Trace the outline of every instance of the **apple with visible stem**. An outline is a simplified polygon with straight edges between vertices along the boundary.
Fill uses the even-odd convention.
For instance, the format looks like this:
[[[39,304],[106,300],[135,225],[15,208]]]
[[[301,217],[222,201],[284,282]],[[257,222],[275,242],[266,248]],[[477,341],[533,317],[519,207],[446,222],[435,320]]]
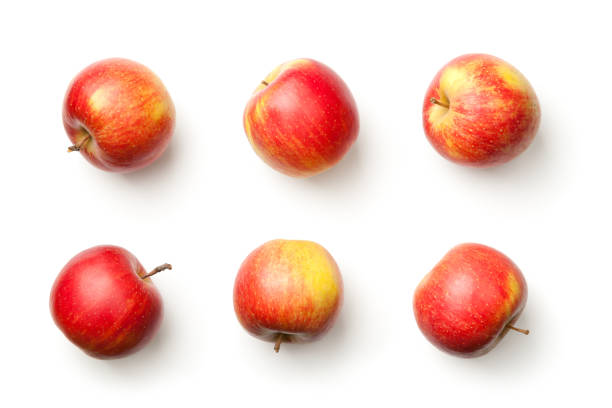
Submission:
[[[292,177],[309,177],[327,170],[338,162],[345,154],[356,140],[359,129],[358,111],[352,95],[346,84],[335,72],[325,65],[311,59],[297,59],[282,64],[275,69],[261,82],[248,102],[243,115],[243,123],[247,137],[256,153],[269,165],[276,170]]]
[[[444,157],[456,163],[477,167],[487,167],[505,163],[518,155],[527,148],[535,137],[540,121],[540,107],[535,92],[525,77],[515,67],[500,59],[486,54],[467,54],[459,57],[451,61],[438,72],[428,88],[423,105],[423,123],[426,136],[435,149]]]
[[[506,256],[497,250],[480,244],[466,243],[457,246],[450,250],[421,281],[414,293],[413,304],[414,313],[418,326],[428,340],[437,347],[452,354],[464,357],[475,357],[484,354],[493,348],[509,329],[529,335],[529,330],[519,329],[513,325],[525,306],[527,298],[527,284],[519,268]]]
[[[150,278],[161,271],[172,268],[170,264],[162,264],[148,273],[134,255],[121,247],[105,245],[91,248],[79,253],[68,262],[57,277],[51,291],[50,300],[50,310],[55,323],[68,339],[89,355],[102,359],[107,359],[123,357],[136,351],[145,345],[156,334],[162,319],[162,298]]]
[[[170,140],[175,126],[175,112],[174,105],[164,85],[154,73],[139,63],[124,59],[114,58],[97,62],[87,67],[76,76],[70,84],[65,96],[63,108],[63,125],[73,145],[67,151],[79,151],[91,163],[100,169],[116,172],[125,172],[137,170],[150,164],[163,154]]]
[[[343,287],[341,275],[336,262],[325,248],[316,243],[309,241],[279,239],[267,242],[250,253],[242,264],[236,277],[233,295],[235,312],[241,325],[252,335],[262,340],[276,343],[274,349],[277,353],[282,342],[291,343],[309,342],[317,339],[331,328],[340,310],[343,297]]]

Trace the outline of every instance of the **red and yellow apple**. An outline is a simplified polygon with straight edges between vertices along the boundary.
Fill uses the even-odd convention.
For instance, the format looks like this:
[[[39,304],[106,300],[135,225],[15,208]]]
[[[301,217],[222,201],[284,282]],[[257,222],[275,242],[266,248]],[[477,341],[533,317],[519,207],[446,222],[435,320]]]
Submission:
[[[352,95],[346,84],[337,74],[324,64],[310,59],[297,59],[280,65],[269,74],[256,89],[245,108],[243,120],[246,135],[256,153],[271,167],[287,175],[297,177],[308,177],[322,172],[336,164],[345,154],[357,138],[359,127],[358,111]]]
[[[69,86],[64,100],[63,111],[63,124],[69,138],[73,144],[68,151],[80,151],[87,160],[100,169],[116,172],[124,172],[136,170],[148,165],[162,155],[170,140],[175,125],[175,111],[173,103],[165,87],[156,75],[145,66],[129,60],[116,58],[99,61],[87,67],[76,76]]]
[[[152,338],[159,328],[162,317],[162,298],[149,277],[165,269],[171,269],[170,264],[164,264],[147,273],[136,257],[126,250],[115,246],[97,246],[79,253],[68,262],[57,277],[51,291],[50,300],[50,310],[56,324],[68,339],[88,354],[94,357],[104,359],[123,357],[136,351],[142,347]]]
[[[527,148],[534,138],[540,122],[540,107],[535,93],[528,81],[518,70],[506,62],[493,56],[482,54],[467,54],[459,57],[451,61],[438,72],[428,88],[423,105],[423,123],[426,135],[432,145],[443,157],[460,164],[478,167],[492,166],[504,163],[517,156]]]
[[[242,264],[236,277],[233,296],[235,312],[241,325],[252,335],[261,340],[275,342],[275,349],[278,353],[281,342],[292,342],[299,343],[313,341],[331,328],[340,310],[343,297],[343,283],[338,266],[330,254],[320,245],[311,241],[289,240],[274,240],[266,243],[251,252]]]
[[[524,308],[527,298],[527,284],[519,268],[506,256],[497,250],[480,244],[466,243],[457,246],[450,250],[421,281],[414,293],[413,304],[414,313],[418,326],[427,339],[437,347],[452,354],[464,357],[474,357],[484,354],[494,347],[510,328],[528,335],[528,330],[519,329],[512,325]]]

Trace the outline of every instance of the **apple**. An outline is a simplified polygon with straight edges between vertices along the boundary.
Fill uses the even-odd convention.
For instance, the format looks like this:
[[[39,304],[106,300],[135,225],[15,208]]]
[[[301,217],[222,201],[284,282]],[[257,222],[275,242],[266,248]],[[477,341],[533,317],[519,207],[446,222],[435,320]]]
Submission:
[[[466,243],[457,246],[450,250],[442,259],[422,280],[415,291],[413,301],[414,314],[419,328],[428,340],[439,348],[452,354],[464,357],[475,357],[484,354],[493,348],[502,337],[511,329],[528,335],[529,331],[516,328],[513,324],[524,308],[527,298],[527,284],[519,268],[506,256],[497,250],[480,244]]]
[[[89,355],[102,359],[119,358],[135,352],[146,344],[158,330],[162,317],[162,298],[150,278],[155,274],[166,269],[171,269],[171,265],[164,264],[147,273],[136,257],[121,247],[104,245],[93,247],[78,254],[69,261],[57,277],[51,291],[50,300],[50,310],[55,323],[68,339]]]
[[[535,93],[528,81],[518,70],[506,62],[493,56],[482,54],[467,54],[459,57],[451,61],[438,72],[428,88],[423,105],[423,123],[426,135],[433,147],[444,157],[456,163],[478,167],[485,167],[497,165],[507,162],[525,150],[535,137],[540,121],[540,107]]]
[[[287,175],[297,177],[308,177],[322,172],[336,164],[345,154],[357,138],[359,127],[359,119],[356,105],[350,90],[340,77],[326,65],[311,59],[298,59],[282,64],[272,71],[255,90],[244,111],[243,121],[246,134],[255,152],[271,167]]]
[[[130,60],[114,58],[100,61],[88,66],[75,77],[69,86],[63,103],[63,125],[73,145],[67,150],[78,151],[91,163],[100,169],[116,172],[134,171],[148,165],[161,156],[168,144],[173,132],[175,121],[175,111],[173,103],[165,87],[155,74],[146,67]]]
[[[276,343],[274,348],[277,353],[282,342],[289,342],[301,343],[315,340],[331,328],[340,310],[343,297],[343,287],[341,275],[336,263],[330,254],[319,244],[309,241],[279,239],[267,242],[250,253],[242,264],[236,277],[233,296],[235,312],[241,325],[252,335],[262,340]]]

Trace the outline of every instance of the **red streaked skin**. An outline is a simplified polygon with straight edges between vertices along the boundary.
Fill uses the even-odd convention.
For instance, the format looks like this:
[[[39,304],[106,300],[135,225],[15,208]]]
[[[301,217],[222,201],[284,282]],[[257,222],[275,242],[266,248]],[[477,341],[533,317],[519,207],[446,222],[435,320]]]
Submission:
[[[333,326],[342,305],[343,293],[342,279],[337,265],[332,257],[322,246],[310,241],[282,240],[272,240],[252,251],[242,264],[236,277],[233,296],[235,312],[241,325],[252,335],[264,341],[277,342],[275,349],[277,352],[281,341],[301,343],[314,341],[325,333]]]
[[[79,253],[68,262],[56,279],[51,291],[50,300],[50,310],[56,324],[68,339],[88,354],[96,358],[105,359],[124,357],[142,348],[156,334],[162,319],[162,298],[149,277],[142,279],[147,273],[137,259],[125,249],[114,246],[97,246]]]
[[[527,148],[535,137],[540,121],[540,107],[535,93],[526,78],[515,68],[506,62],[493,56],[482,54],[467,54],[454,59],[439,71],[431,83],[426,93],[423,105],[423,123],[426,136],[435,149],[444,157],[459,164],[477,167],[487,167],[502,164],[517,156]],[[433,103],[434,99],[449,107]]]
[[[519,268],[506,256],[497,250],[480,244],[466,243],[457,246],[450,250],[434,268],[422,280],[415,291],[413,301],[414,314],[420,330],[431,343],[442,350],[461,357],[474,357],[482,355],[492,349],[511,327],[509,327],[518,317],[524,308],[527,298],[527,284]]]
[[[63,124],[70,140],[73,144],[72,150],[79,150],[88,161],[100,169],[115,172],[125,172],[137,170],[150,164],[163,154],[170,140],[175,126],[175,111],[173,103],[165,87],[156,75],[146,67],[138,63],[124,59],[114,58],[97,62],[87,67],[76,76],[68,87],[63,104]]]
[[[246,134],[256,153],[269,165],[278,171],[293,177],[307,177],[323,172],[336,164],[346,153],[357,138],[359,127],[358,111],[353,96],[344,81],[332,70],[322,63],[309,59],[298,59],[279,65],[258,87],[245,108],[243,122]]]

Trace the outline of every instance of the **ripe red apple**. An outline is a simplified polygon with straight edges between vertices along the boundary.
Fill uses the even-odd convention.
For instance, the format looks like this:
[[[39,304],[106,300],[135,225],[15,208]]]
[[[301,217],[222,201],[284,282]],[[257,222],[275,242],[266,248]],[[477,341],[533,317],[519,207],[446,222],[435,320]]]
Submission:
[[[427,90],[423,107],[423,122],[426,135],[433,146],[442,156],[454,162],[465,165],[480,167],[493,166],[507,162],[525,150],[533,140],[540,122],[540,107],[535,93],[528,81],[517,69],[499,58],[483,54],[467,54],[459,57],[451,61],[438,72]]]
[[[340,310],[343,296],[343,283],[338,266],[330,254],[321,245],[309,241],[287,240],[272,240],[254,250],[242,264],[236,278],[233,295],[235,312],[242,326],[252,335],[262,340],[274,342],[277,353],[282,342],[308,342],[316,339],[331,328]]]
[[[509,329],[516,330],[528,335],[528,330],[518,329],[512,325],[524,308],[527,298],[527,285],[519,268],[507,257],[495,249],[479,244],[468,243],[459,245],[450,250],[434,268],[421,281],[414,294],[413,305],[415,317],[419,327],[427,339],[440,349],[462,357],[473,357],[481,355],[493,348]]]
[[[101,169],[116,172],[132,171],[148,165],[161,156],[168,144],[174,129],[175,117],[174,105],[165,87],[155,74],[143,65],[129,60],[116,58],[99,61],[87,67],[76,76],[69,86],[64,100],[63,111],[63,125],[73,145],[68,151],[80,151],[89,162]]]
[[[134,352],[144,346],[158,330],[162,317],[162,298],[149,277],[163,270],[172,268],[169,264],[164,264],[147,273],[137,259],[125,249],[114,246],[97,246],[79,253],[68,262],[56,279],[51,291],[50,306],[52,316],[56,324],[67,338],[89,355],[103,359],[123,357]]]
[[[309,59],[297,59],[280,65],[269,74],[256,89],[245,109],[243,121],[246,134],[254,150],[268,165],[285,174],[296,177],[308,177],[322,172],[336,164],[345,154],[357,138],[359,127],[359,122],[357,108],[351,92],[341,78],[325,64]]]

